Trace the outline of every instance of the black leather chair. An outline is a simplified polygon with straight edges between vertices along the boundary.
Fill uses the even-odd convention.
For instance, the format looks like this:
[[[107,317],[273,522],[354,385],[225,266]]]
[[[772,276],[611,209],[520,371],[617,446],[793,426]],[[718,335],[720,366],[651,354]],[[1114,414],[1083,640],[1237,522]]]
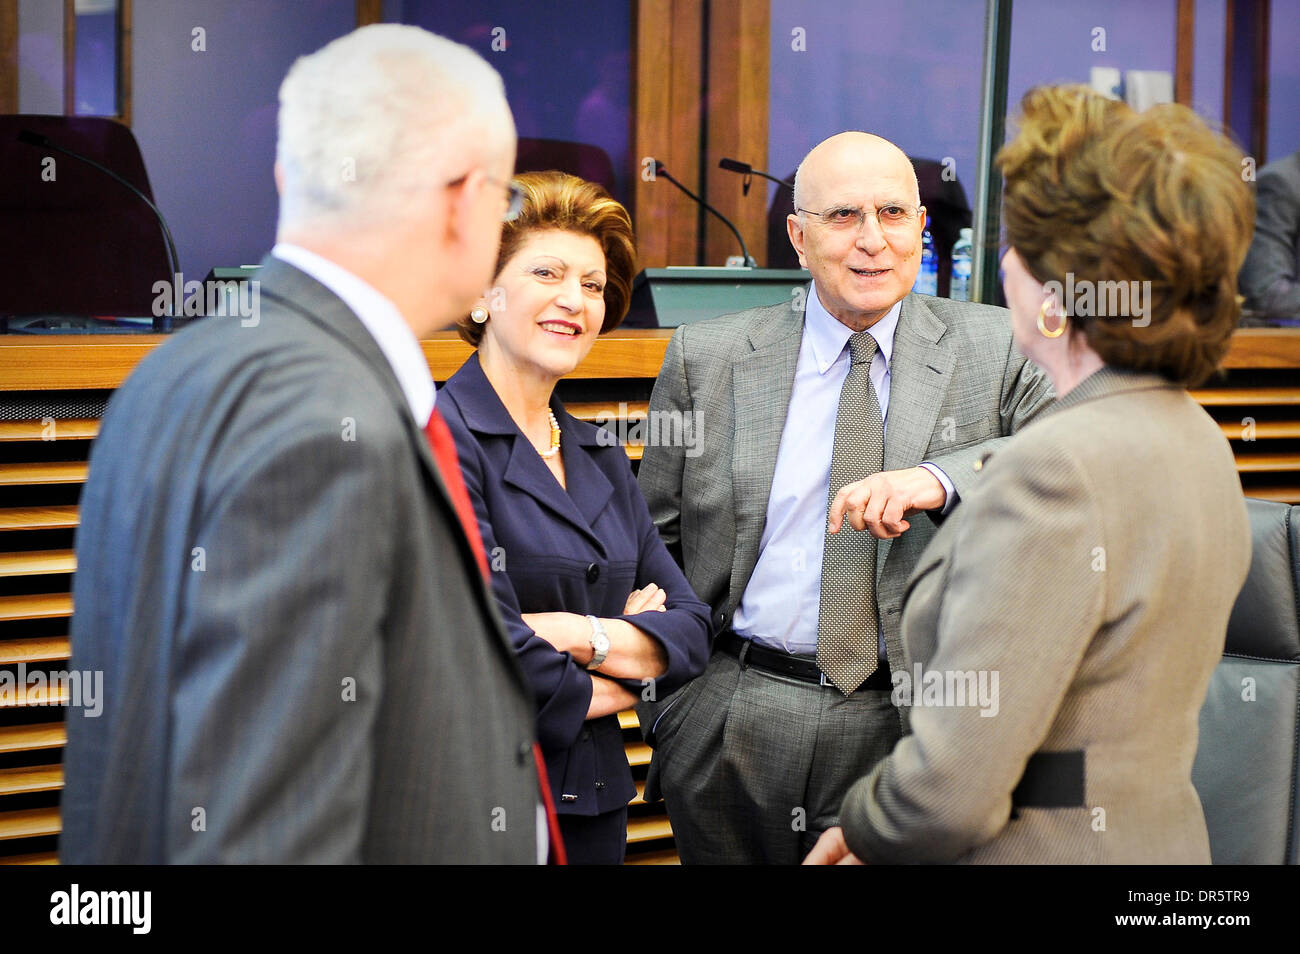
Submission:
[[[1300,506],[1247,498],[1253,540],[1252,566],[1229,620],[1224,657],[1214,673],[1200,717],[1200,739],[1192,776],[1204,807],[1214,864],[1300,864],[1300,837],[1296,828],[1300,811]]]

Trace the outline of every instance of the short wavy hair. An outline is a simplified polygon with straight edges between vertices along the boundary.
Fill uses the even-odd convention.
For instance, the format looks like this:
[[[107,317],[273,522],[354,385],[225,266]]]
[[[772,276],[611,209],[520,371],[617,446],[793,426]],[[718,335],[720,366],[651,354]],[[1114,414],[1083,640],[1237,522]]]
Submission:
[[[1162,104],[1140,113],[1080,85],[1032,88],[1021,101],[1019,132],[995,159],[1005,181],[1003,216],[1007,239],[1036,280],[1067,285],[1067,274],[1094,282],[1151,282],[1146,326],[1102,316],[1071,316],[1075,328],[1107,364],[1157,373],[1186,387],[1203,382],[1219,365],[1241,313],[1236,278],[1252,238],[1255,200],[1243,176],[1243,152],[1182,105]]]
[[[523,189],[524,199],[520,216],[504,225],[495,275],[499,275],[529,235],[541,231],[557,230],[590,236],[599,244],[606,258],[605,311],[601,334],[611,331],[620,324],[628,312],[636,266],[636,247],[631,218],[625,207],[611,196],[602,186],[573,175],[552,171],[521,173],[513,180]],[[463,340],[477,348],[482,339],[485,326],[475,323],[466,315],[457,320],[457,329]]]

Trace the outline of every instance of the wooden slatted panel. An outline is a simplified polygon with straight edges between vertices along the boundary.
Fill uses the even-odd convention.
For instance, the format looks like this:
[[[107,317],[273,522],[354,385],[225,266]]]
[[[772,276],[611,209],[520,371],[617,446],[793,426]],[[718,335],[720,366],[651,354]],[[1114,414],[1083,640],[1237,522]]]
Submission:
[[[61,765],[0,768],[0,796],[59,790],[63,788],[63,771]]]
[[[30,551],[20,551],[8,553],[0,553],[0,577],[10,577],[72,573],[75,569],[75,551],[70,549]]]
[[[680,865],[681,861],[675,848],[635,853],[628,856],[625,862],[626,865]]]
[[[6,421],[0,422],[0,442],[23,441],[44,441],[47,434],[52,434],[53,440],[89,440],[98,435],[99,419],[61,419],[54,422],[53,431],[47,429],[45,422],[39,420],[10,422]]]
[[[59,505],[57,506],[9,508],[0,510],[0,531],[23,531],[49,529],[64,529],[75,528],[78,524],[78,507],[74,505]]]
[[[53,637],[23,638],[0,641],[0,665],[11,665],[19,663],[27,663],[63,660],[70,658],[70,642],[67,636]]]
[[[0,857],[0,865],[55,865],[59,864],[57,852],[50,851],[46,852],[33,853],[4,857]],[[667,863],[665,862],[644,862],[648,863]]]
[[[63,722],[47,722],[47,723],[0,726],[0,753],[35,751],[40,750],[66,746],[66,730]]]
[[[85,483],[89,464],[85,462],[78,462],[20,463],[12,463],[0,464],[0,486],[33,486],[49,484],[62,484]]]
[[[1300,454],[1292,453],[1269,453],[1239,452],[1235,455],[1238,471],[1242,473],[1279,472],[1300,471]]]
[[[60,830],[60,819],[59,808],[49,807],[7,812],[0,812],[0,840],[23,838],[57,834]]]
[[[628,742],[625,747],[629,763],[633,767],[648,765],[651,759],[652,751],[649,746],[642,742]]]
[[[66,680],[59,680],[56,686],[31,684],[19,687],[22,691],[13,695],[6,694],[0,697],[0,710],[33,707],[59,706],[66,705],[69,699],[69,688]]]
[[[1300,421],[1259,421],[1246,424],[1238,422],[1219,422],[1220,428],[1225,437],[1231,440],[1243,440],[1250,436],[1257,440],[1300,438]]]
[[[648,401],[636,401],[634,402],[574,402],[564,404],[567,411],[577,419],[593,423],[599,418],[606,420],[620,417],[630,421],[642,420],[648,416]]]
[[[666,838],[672,836],[672,828],[667,818],[663,816],[649,816],[642,818],[629,818],[628,825],[628,843],[632,844]]]
[[[0,622],[20,620],[64,617],[72,614],[72,596],[65,593],[0,596]]]
[[[1280,405],[1285,406],[1300,405],[1300,388],[1272,387],[1236,387],[1226,388],[1192,389],[1188,393],[1203,406],[1210,407],[1265,405]]]
[[[1251,487],[1246,496],[1262,499],[1294,504],[1300,504],[1300,484],[1278,487]]]

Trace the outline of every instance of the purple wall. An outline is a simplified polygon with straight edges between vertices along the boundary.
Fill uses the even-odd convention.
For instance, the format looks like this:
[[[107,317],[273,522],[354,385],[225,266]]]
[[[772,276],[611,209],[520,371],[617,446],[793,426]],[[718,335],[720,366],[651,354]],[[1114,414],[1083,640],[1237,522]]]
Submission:
[[[1220,125],[1223,121],[1223,75],[1225,47],[1226,0],[1196,0],[1194,15],[1193,107],[1203,117]]]
[[[390,0],[384,6],[384,17],[419,26],[471,46],[501,73],[520,137],[556,139],[599,146],[611,157],[616,179],[615,197],[628,202],[631,44],[631,3],[602,3],[598,7],[587,0],[549,0],[543,5],[525,0],[407,0]],[[493,49],[493,37],[504,37],[505,49]]]
[[[1271,0],[1271,20],[1269,66],[1270,77],[1267,152],[1267,160],[1271,161],[1285,156],[1300,149],[1300,0]]]
[[[111,116],[117,114],[117,70],[116,55],[117,11],[111,11],[77,15],[75,19],[76,29],[75,40],[76,114],[89,116]]]
[[[1062,3],[1057,0],[1015,0],[1013,7],[1010,66],[1008,81],[1008,117],[1010,121],[1023,94],[1034,85],[1058,83],[1089,83],[1091,67],[1116,67],[1122,72],[1129,70],[1158,70],[1173,73],[1175,64],[1176,0],[1091,0],[1087,3]],[[1093,28],[1105,29],[1105,52],[1093,51]]]
[[[133,127],[143,153],[157,203],[170,223],[186,279],[201,279],[210,268],[257,262],[273,244],[277,207],[273,173],[278,87],[294,59],[355,28],[356,0],[226,0],[218,5],[202,0],[135,0],[133,32]],[[191,50],[193,28],[206,30],[206,53]]]
[[[846,129],[862,129],[890,139],[911,156],[941,160],[948,156],[956,160],[956,173],[973,205],[978,134],[984,5],[970,0],[931,0],[906,6],[890,0],[829,0],[812,5],[798,0],[772,0],[769,141],[768,170],[781,177],[789,176],[806,153],[822,139]],[[805,30],[806,52],[792,50],[792,30]]]

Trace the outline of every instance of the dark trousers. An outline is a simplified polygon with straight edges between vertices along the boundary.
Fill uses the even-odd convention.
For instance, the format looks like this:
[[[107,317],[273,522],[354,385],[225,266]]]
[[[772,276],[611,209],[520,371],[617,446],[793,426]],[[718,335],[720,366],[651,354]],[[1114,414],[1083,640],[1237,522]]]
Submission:
[[[572,865],[621,865],[624,861],[627,833],[627,807],[594,816],[584,816],[569,814],[558,814],[561,835],[565,846],[568,863]]]

